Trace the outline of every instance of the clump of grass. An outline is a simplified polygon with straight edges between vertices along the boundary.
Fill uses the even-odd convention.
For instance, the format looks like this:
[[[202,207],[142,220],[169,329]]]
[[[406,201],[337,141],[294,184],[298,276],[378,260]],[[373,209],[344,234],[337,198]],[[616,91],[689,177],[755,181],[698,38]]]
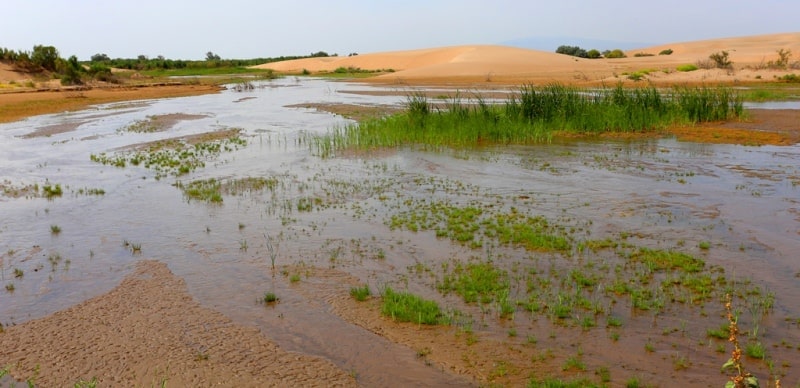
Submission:
[[[358,301],[366,301],[370,297],[371,293],[370,289],[368,285],[364,285],[359,287],[352,287],[350,290],[350,295]]]
[[[389,287],[384,290],[383,297],[382,314],[390,317],[394,320],[402,322],[411,322],[429,325],[446,324],[447,320],[436,302],[424,299],[418,296],[404,292],[396,292]]]
[[[766,351],[765,347],[761,342],[757,341],[748,342],[745,348],[745,354],[752,358],[760,359],[764,359]]]
[[[268,304],[272,304],[277,302],[280,300],[279,299],[274,292],[266,292],[262,299],[264,303]]]
[[[574,370],[585,371],[586,367],[585,363],[578,357],[573,356],[567,359],[562,367],[562,371]]]
[[[693,71],[698,70],[698,66],[697,66],[693,64],[683,64],[685,65],[681,65],[677,66],[676,70],[680,72],[689,72]]]
[[[175,183],[174,185],[183,191],[185,198],[194,199],[214,203],[223,203],[223,198],[221,194],[221,183],[216,179],[212,178],[210,179],[193,181],[187,184],[180,182]]]
[[[51,233],[54,235],[56,235],[60,234],[61,230],[60,226],[54,224],[50,226]]]
[[[456,263],[453,273],[444,276],[439,289],[445,291],[453,291],[462,296],[465,302],[470,303],[474,302],[489,303],[499,298],[502,293],[507,293],[509,288],[509,282],[507,274],[503,271],[497,268],[490,262],[483,263],[469,263],[465,265],[460,263]]]
[[[61,197],[63,193],[63,190],[59,184],[52,185],[48,184],[44,184],[42,188],[43,192],[43,196],[48,199],[51,199],[57,197]]]

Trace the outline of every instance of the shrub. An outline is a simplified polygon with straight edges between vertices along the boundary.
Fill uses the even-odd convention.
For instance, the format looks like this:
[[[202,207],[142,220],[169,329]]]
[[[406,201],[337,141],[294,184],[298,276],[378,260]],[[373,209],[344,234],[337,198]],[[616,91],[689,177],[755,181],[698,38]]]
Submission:
[[[710,59],[701,59],[703,60],[699,60],[696,62],[696,66],[701,69],[706,69],[704,70],[712,69],[716,67],[715,62]]]
[[[556,53],[568,55],[578,57],[587,58],[588,54],[586,50],[583,49],[578,46],[561,45],[556,49]]]
[[[795,74],[787,74],[783,76],[778,78],[778,80],[789,83],[800,83],[800,76],[799,76]]]
[[[594,59],[601,58],[602,56],[602,55],[599,51],[595,49],[592,49],[587,52],[587,58]]]
[[[654,54],[650,53],[639,52],[634,54],[634,57],[645,57],[654,56]]]
[[[697,66],[693,64],[684,64],[686,65],[681,65],[677,66],[676,70],[682,72],[689,72],[693,71],[698,70],[698,66]]]
[[[625,53],[621,50],[619,49],[615,49],[605,54],[606,59],[607,58],[625,58],[627,57]]]
[[[670,55],[674,52],[673,51],[672,49],[666,49],[661,51],[660,51],[658,55]]]
[[[779,59],[775,61],[768,61],[768,67],[773,68],[782,69],[786,69],[789,64],[789,60],[792,55],[791,50],[779,49],[777,52]]]
[[[724,69],[732,69],[733,62],[729,58],[729,53],[723,50],[719,52],[713,53],[708,57],[714,64],[717,68]]]

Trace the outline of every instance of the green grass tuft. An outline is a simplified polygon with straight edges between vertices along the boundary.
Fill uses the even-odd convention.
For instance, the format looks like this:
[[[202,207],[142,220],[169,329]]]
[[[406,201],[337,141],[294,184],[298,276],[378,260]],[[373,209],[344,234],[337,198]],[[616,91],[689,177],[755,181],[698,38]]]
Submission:
[[[409,293],[401,292],[396,292],[387,286],[383,294],[383,299],[382,314],[400,322],[411,322],[429,325],[446,324],[448,323],[437,303]]]

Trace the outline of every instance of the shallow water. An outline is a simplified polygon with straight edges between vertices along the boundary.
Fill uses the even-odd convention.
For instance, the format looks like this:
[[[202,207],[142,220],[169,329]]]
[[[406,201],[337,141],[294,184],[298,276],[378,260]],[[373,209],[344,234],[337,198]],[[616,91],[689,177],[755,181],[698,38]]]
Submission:
[[[319,159],[303,141],[307,133],[321,133],[348,120],[323,112],[285,106],[304,103],[399,104],[405,97],[363,95],[345,92],[367,87],[312,79],[283,79],[258,83],[255,91],[104,105],[83,111],[33,117],[19,122],[0,125],[0,182],[9,187],[48,183],[64,186],[64,195],[53,199],[0,196],[0,252],[3,284],[14,283],[14,292],[0,292],[0,322],[8,325],[38,318],[110,290],[142,257],[161,260],[186,281],[192,294],[203,304],[218,310],[241,323],[255,325],[284,348],[327,357],[347,370],[357,370],[360,382],[368,385],[455,384],[463,383],[417,361],[413,352],[343,321],[331,312],[325,291],[310,292],[271,272],[267,236],[276,240],[278,267],[294,264],[338,268],[372,285],[396,284],[416,262],[438,263],[449,258],[473,255],[472,250],[425,234],[389,229],[385,223],[393,203],[378,197],[490,202],[517,197],[512,206],[535,210],[537,214],[584,227],[584,235],[598,238],[635,230],[642,245],[664,248],[680,247],[726,269],[732,277],[749,277],[778,295],[776,309],[784,317],[800,317],[797,253],[800,249],[800,147],[752,147],[684,143],[669,139],[632,141],[566,141],[553,144],[432,153],[406,149],[374,156]],[[118,168],[90,162],[90,155],[144,142],[228,128],[242,128],[249,145],[209,161],[205,167],[185,176],[154,179],[154,173],[140,166]],[[221,206],[186,199],[172,182],[221,178],[278,177],[281,190],[226,195]],[[182,121],[163,133],[132,133],[119,130],[148,116],[172,113],[203,115],[207,117]],[[41,128],[56,125],[75,126],[74,130],[43,137],[23,137]],[[426,281],[407,281],[408,290],[441,299]],[[281,304],[267,309],[256,301],[268,289],[281,296]],[[312,211],[299,211],[297,203],[300,198],[321,199]],[[104,196],[77,194],[80,188],[103,188]],[[785,327],[770,335],[797,337]],[[698,250],[700,241],[711,241],[712,249]],[[123,243],[141,244],[141,252],[134,252]],[[24,276],[16,279],[12,269],[22,269]],[[50,233],[52,224],[63,229],[59,234]]]

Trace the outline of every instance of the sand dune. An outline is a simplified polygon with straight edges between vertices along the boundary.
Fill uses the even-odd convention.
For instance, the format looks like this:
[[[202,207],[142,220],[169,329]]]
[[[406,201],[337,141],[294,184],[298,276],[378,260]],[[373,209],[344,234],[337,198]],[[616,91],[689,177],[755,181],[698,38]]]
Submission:
[[[317,72],[331,72],[340,67],[352,67],[367,70],[391,69],[395,72],[372,77],[370,81],[423,83],[476,82],[535,82],[602,83],[627,81],[626,74],[647,69],[650,73],[644,78],[657,83],[710,82],[742,82],[772,79],[775,74],[759,69],[769,61],[778,59],[777,50],[790,50],[794,55],[791,62],[800,61],[800,33],[784,33],[667,44],[628,51],[628,58],[588,60],[549,52],[502,46],[483,45],[461,46],[366,54],[350,57],[309,58],[259,65],[258,68],[269,68],[282,73]],[[709,55],[723,50],[728,52],[730,60],[734,63],[734,71],[704,70],[688,73],[675,72],[676,67],[683,64],[692,64],[708,59]],[[657,55],[645,57],[633,57],[637,52],[656,54],[665,49],[673,49],[673,55]],[[792,71],[776,72],[784,75]]]

